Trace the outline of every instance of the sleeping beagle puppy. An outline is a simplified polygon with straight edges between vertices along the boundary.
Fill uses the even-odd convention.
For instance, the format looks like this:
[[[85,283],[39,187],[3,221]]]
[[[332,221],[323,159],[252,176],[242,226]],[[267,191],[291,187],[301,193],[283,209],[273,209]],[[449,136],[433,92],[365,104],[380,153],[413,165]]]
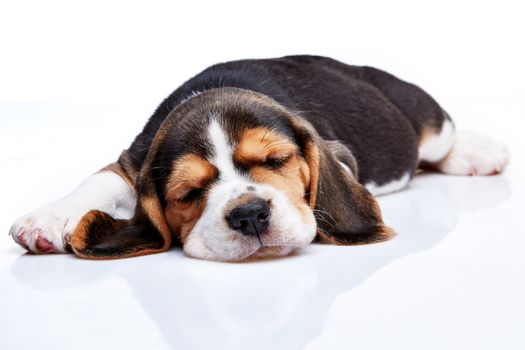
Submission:
[[[455,175],[489,175],[501,173],[509,159],[507,148],[497,141],[478,135],[457,132],[451,119],[435,100],[420,88],[375,68],[350,66],[329,58],[309,56],[291,56],[282,58],[235,61],[212,66],[185,83],[164,100],[128,149],[123,152],[117,162],[94,174],[69,195],[17,220],[9,232],[16,242],[33,253],[55,253],[72,252],[81,258],[98,259],[121,258],[167,251],[173,245],[181,245],[188,256],[208,260],[232,261],[271,256],[283,256],[316,240],[336,244],[361,244],[385,241],[395,234],[383,222],[375,196],[404,189],[419,168],[424,167]]]

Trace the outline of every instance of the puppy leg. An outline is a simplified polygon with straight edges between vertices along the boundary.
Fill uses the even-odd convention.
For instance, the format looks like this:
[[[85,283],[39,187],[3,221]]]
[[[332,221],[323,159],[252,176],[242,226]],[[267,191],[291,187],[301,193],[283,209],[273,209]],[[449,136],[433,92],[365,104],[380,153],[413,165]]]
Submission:
[[[70,194],[56,202],[47,205],[16,220],[10,230],[10,234],[17,243],[34,253],[63,253],[69,250],[69,239],[80,220],[90,210],[97,209],[105,212],[116,218],[128,219],[133,216],[136,203],[136,196],[131,184],[118,164],[114,164],[92,175]]]
[[[440,131],[427,136],[423,140],[419,148],[419,158],[421,162],[430,167],[444,173],[454,175],[492,175],[501,173],[509,161],[509,153],[507,147],[501,142],[489,137],[467,132],[459,132],[455,131],[451,121],[445,120]]]

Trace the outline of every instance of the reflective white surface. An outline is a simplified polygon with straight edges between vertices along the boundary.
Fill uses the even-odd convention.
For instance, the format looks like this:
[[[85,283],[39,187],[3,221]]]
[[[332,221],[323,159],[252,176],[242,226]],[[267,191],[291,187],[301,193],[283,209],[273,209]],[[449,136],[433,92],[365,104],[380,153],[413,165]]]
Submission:
[[[456,177],[434,174],[417,176],[408,190],[379,198],[385,221],[399,233],[389,242],[365,246],[344,247],[313,245],[291,257],[248,263],[223,263],[200,261],[185,257],[179,249],[172,249],[169,253],[114,261],[84,261],[69,255],[36,256],[27,254],[7,237],[10,224],[19,215],[64,194],[92,172],[114,160],[140,129],[149,106],[127,110],[123,106],[5,104],[0,106],[2,125],[0,137],[1,161],[0,248],[0,349],[96,349],[100,348],[157,349],[525,349],[525,227],[523,220],[525,177],[524,155],[519,128],[502,128],[502,118],[493,119],[497,126],[484,128],[485,122],[466,121],[479,130],[504,139],[511,146],[512,163],[502,176],[480,178]],[[521,104],[508,109],[508,122],[524,110]],[[130,118],[121,126],[124,114]]]

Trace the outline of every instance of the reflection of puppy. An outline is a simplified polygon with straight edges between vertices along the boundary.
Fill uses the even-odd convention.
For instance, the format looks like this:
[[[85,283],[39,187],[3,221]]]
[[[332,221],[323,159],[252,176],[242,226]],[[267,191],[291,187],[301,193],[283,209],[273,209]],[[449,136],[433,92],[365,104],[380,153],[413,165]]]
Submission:
[[[508,153],[501,143],[480,136],[456,133],[449,117],[431,97],[419,88],[374,68],[349,66],[328,58],[305,56],[295,56],[277,59],[236,61],[213,66],[182,85],[162,103],[128,150],[124,151],[118,161],[92,176],[70,195],[20,219],[13,226],[10,233],[17,242],[31,251],[40,253],[72,251],[79,256],[89,258],[115,258],[166,251],[173,242],[182,243],[185,253],[196,258],[232,261],[253,257],[284,255],[311,242],[316,236],[323,241],[339,244],[355,244],[382,241],[392,236],[392,231],[383,224],[378,204],[371,194],[382,194],[399,190],[406,186],[419,165],[427,165],[446,173],[464,175],[488,175],[500,172],[508,162]]]
[[[349,251],[319,245],[289,259],[276,260],[271,263],[227,266],[182,258],[179,251],[172,251],[170,255],[151,257],[145,265],[140,259],[114,263],[110,266],[103,264],[89,264],[73,259],[66,261],[58,258],[21,255],[10,268],[10,274],[0,274],[0,285],[10,287],[2,289],[4,300],[23,300],[33,317],[15,318],[20,312],[20,303],[12,302],[2,305],[2,318],[23,321],[23,327],[8,327],[0,343],[11,340],[9,349],[23,348],[25,330],[32,329],[32,337],[39,339],[44,349],[51,340],[56,349],[66,348],[70,339],[83,339],[83,347],[95,347],[101,333],[106,334],[104,326],[116,321],[107,305],[123,308],[139,306],[154,323],[154,333],[147,332],[143,322],[130,322],[127,332],[142,331],[143,344],[160,332],[171,349],[195,349],[206,348],[213,343],[215,349],[303,349],[311,341],[317,338],[325,327],[327,316],[341,292],[348,293],[396,259],[436,247],[453,230],[459,216],[498,205],[508,199],[511,190],[506,178],[502,176],[448,179],[439,175],[427,174],[415,178],[410,190],[379,198],[385,220],[399,231],[400,235],[387,244]],[[61,331],[67,333],[68,337],[49,337],[49,331],[43,324],[52,323],[56,328],[56,319],[63,319],[61,312],[78,307],[80,298],[72,290],[82,290],[83,300],[90,300],[92,293],[99,295],[101,287],[106,290],[104,303],[89,309],[89,314],[96,314],[100,321],[94,330],[91,317],[79,317],[71,327],[61,326]],[[107,339],[107,347],[113,344],[122,347],[126,345],[118,332]],[[359,334],[349,328],[348,335],[349,342]],[[151,265],[155,267],[152,283],[143,283],[152,273]],[[345,324],[362,316],[358,313],[345,319]],[[201,329],[206,329],[206,337],[202,337]],[[128,299],[128,291],[132,291],[132,300]],[[56,313],[48,311],[58,305]],[[90,330],[90,337],[85,337],[86,330]],[[189,322],[200,327],[188,327]]]

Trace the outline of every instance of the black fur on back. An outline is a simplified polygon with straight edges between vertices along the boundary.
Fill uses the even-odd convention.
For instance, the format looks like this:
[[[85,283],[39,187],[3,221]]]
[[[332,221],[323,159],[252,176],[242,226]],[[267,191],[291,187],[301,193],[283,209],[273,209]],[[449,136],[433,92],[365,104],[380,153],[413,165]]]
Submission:
[[[447,116],[435,100],[417,86],[405,82],[385,72],[374,68],[350,66],[329,58],[314,56],[289,56],[281,58],[241,60],[214,65],[187,81],[163,101],[128,150],[131,164],[135,169],[140,169],[153,139],[162,122],[174,108],[193,95],[213,88],[232,87],[250,90],[269,96],[311,123],[325,140],[336,140],[350,149],[357,163],[360,183],[374,182],[380,185],[399,178],[407,172],[412,175],[417,167],[418,143],[424,127],[432,127],[438,130]]]

